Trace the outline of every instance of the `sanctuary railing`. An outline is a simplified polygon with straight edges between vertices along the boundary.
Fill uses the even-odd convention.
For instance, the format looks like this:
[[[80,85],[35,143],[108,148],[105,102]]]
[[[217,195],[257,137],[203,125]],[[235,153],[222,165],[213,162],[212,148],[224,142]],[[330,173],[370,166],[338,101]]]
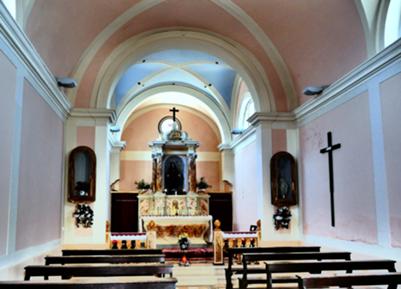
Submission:
[[[112,249],[133,249],[148,248],[147,243],[147,238],[146,233],[128,232],[122,232],[116,233],[110,232],[109,243],[109,247]]]
[[[214,236],[213,240],[214,254],[214,264],[224,264],[224,253],[225,249],[229,248],[248,247],[258,247],[261,239],[261,224],[260,220],[257,221],[257,225],[254,231],[221,231],[221,223],[218,219],[214,223]],[[237,257],[240,259],[236,260],[241,263],[240,256]]]

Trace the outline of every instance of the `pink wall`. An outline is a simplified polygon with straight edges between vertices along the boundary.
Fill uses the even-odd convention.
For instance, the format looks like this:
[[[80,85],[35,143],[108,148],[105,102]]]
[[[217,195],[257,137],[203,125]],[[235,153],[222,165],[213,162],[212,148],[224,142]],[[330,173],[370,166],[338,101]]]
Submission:
[[[169,111],[170,107],[166,106],[158,106],[137,116],[134,114],[123,131],[122,140],[126,141],[126,145],[125,152],[133,151],[145,152],[150,160],[151,152],[148,143],[159,138],[158,128],[158,123],[160,119],[167,115],[172,115]],[[199,141],[200,145],[197,152],[210,152],[214,153],[219,152],[218,147],[220,143],[220,137],[216,125],[208,118],[198,112],[191,111],[186,108],[177,106],[180,111],[178,117],[182,124],[182,129],[188,133],[191,139]],[[146,182],[151,182],[152,174],[151,170],[152,166],[151,161],[141,160],[127,160],[121,159],[120,164],[120,190],[135,190],[135,186],[134,182],[143,178]],[[211,186],[215,190],[220,190],[220,161],[201,161],[197,160],[197,173],[198,179],[203,175]]]
[[[364,93],[302,127],[300,131],[301,141],[301,169],[303,173],[303,185],[302,189],[304,226],[305,234],[372,243],[377,242],[375,202],[373,178],[372,150],[369,115],[368,93]],[[328,159],[327,154],[320,154],[320,149],[327,146],[327,131],[333,131],[333,143],[341,143],[342,147],[334,153],[335,208],[336,218],[336,228],[331,228],[330,223],[329,182],[328,171]]]
[[[257,155],[256,142],[253,142],[235,152],[234,160],[235,164],[235,180],[233,196],[233,203],[234,215],[233,220],[234,230],[248,230],[251,224],[255,224],[258,218],[257,213],[257,192],[259,191],[256,185],[258,183],[255,179],[257,170],[256,161]]]
[[[94,151],[95,147],[95,127],[78,127],[77,130],[77,146],[87,146],[93,149]]]
[[[272,154],[274,154],[281,151],[287,151],[287,141],[286,130],[284,129],[273,129],[272,132]]]
[[[19,181],[17,236],[16,250],[42,244],[60,238],[61,226],[61,203],[62,199],[61,188],[62,184],[63,144],[63,123],[42,98],[37,93],[28,82],[25,82],[24,89],[24,97],[21,139],[21,147]]]
[[[2,52],[0,52],[0,86],[2,89],[2,102],[0,106],[0,114],[1,118],[0,125],[0,135],[2,136],[0,154],[0,256],[6,254],[8,220],[8,213],[10,185],[14,137],[14,126],[16,114],[16,99],[15,95],[16,87],[16,68]]]
[[[401,161],[401,128],[400,124],[401,100],[400,96],[401,86],[401,73],[387,80],[382,83],[381,88],[382,113],[383,121],[384,148],[386,165],[387,183],[389,195],[390,213],[390,222],[391,228],[392,246],[401,247],[401,198],[400,183]]]

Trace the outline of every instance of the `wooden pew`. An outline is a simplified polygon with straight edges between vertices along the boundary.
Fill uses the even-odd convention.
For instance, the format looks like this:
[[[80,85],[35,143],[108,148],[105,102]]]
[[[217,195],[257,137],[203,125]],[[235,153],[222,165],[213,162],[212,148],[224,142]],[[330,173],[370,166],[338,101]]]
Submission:
[[[12,288],[19,289],[88,289],[157,289],[175,289],[177,280],[174,278],[160,278],[157,280],[132,280],[127,281],[117,280],[112,280],[109,278],[96,278],[96,280],[78,281],[56,281],[36,282],[32,281],[28,282],[24,281],[0,281],[0,289]]]
[[[239,288],[247,288],[249,284],[265,284],[267,280],[263,279],[249,279],[247,274],[266,274],[266,269],[259,267],[248,268],[248,264],[252,262],[266,261],[270,261],[309,260],[319,261],[324,260],[351,260],[351,252],[294,252],[292,253],[244,253],[242,256],[242,260],[243,266],[242,271],[238,271],[235,273],[242,273],[242,278],[238,278],[240,284]],[[287,281],[294,282],[293,279]],[[284,278],[281,282],[284,283]]]
[[[323,288],[331,286],[342,287],[362,286],[383,285],[388,285],[390,289],[396,289],[397,285],[401,284],[401,273],[388,273],[386,274],[358,275],[340,275],[328,277],[327,276],[321,277],[310,277],[302,278],[298,276],[299,283],[299,289],[314,288]]]
[[[97,255],[91,256],[87,255],[77,256],[45,256],[45,265],[58,264],[62,265],[66,264],[101,263],[115,264],[120,263],[165,263],[165,256],[162,254],[153,254],[149,255],[117,255],[113,256],[109,255]]]
[[[95,277],[118,276],[149,276],[154,275],[163,276],[168,273],[172,278],[173,265],[169,264],[156,264],[158,265],[150,264],[137,264],[133,265],[81,265],[65,266],[61,265],[43,266],[25,266],[25,280],[30,280],[31,277],[36,276],[43,276],[45,279],[49,276],[61,276],[62,279],[69,279],[73,277]]]
[[[227,249],[228,261],[228,266],[225,270],[226,284],[226,289],[232,289],[233,287],[231,279],[234,273],[240,272],[241,273],[243,269],[241,268],[233,268],[233,261],[235,255],[241,255],[244,253],[279,253],[302,252],[320,252],[320,246],[280,246],[276,247],[257,247],[229,248]]]
[[[386,270],[389,272],[396,272],[395,267],[396,261],[390,260],[365,260],[363,261],[330,261],[308,262],[280,263],[266,263],[266,288],[271,289],[272,287],[272,283],[289,283],[293,278],[293,282],[298,282],[296,277],[292,278],[288,277],[284,277],[282,282],[278,279],[273,279],[271,274],[278,273],[304,273],[319,274],[323,271],[346,271],[347,273],[351,273],[355,270]]]
[[[71,256],[92,255],[142,255],[159,254],[163,254],[162,249],[133,249],[135,250],[127,249],[116,250],[110,249],[63,249],[62,251],[62,255],[65,256]]]

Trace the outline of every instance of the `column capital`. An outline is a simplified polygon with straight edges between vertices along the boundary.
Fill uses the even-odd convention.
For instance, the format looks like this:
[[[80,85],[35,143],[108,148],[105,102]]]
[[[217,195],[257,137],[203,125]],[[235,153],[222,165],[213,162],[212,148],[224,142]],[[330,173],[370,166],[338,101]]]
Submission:
[[[292,128],[296,126],[296,121],[295,114],[291,112],[257,112],[250,116],[247,121],[251,123],[252,126],[256,127],[261,124],[265,124],[269,125],[273,128]]]

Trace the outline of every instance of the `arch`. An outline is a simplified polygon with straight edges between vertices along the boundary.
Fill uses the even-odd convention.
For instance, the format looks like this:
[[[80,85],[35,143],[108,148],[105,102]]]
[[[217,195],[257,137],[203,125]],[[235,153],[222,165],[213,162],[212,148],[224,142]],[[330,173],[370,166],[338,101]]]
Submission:
[[[95,82],[91,97],[91,106],[99,108],[110,108],[111,104],[112,94],[119,78],[130,65],[149,54],[163,50],[173,48],[179,48],[202,51],[218,57],[222,59],[235,70],[236,70],[247,83],[252,95],[257,111],[275,111],[275,105],[272,91],[263,68],[254,56],[238,44],[219,36],[202,31],[185,30],[176,30],[164,31],[160,30],[144,33],[140,35],[132,37],[120,45],[111,53],[102,66]]]
[[[231,143],[231,126],[229,122],[229,112],[225,111],[222,107],[217,104],[214,98],[199,91],[193,88],[174,85],[162,85],[160,86],[152,87],[131,98],[122,106],[117,111],[117,118],[116,125],[121,128],[123,128],[129,119],[131,115],[143,102],[160,93],[169,92],[175,92],[185,94],[203,104],[205,109],[209,108],[211,111],[202,111],[203,113],[207,113],[217,126],[219,130],[221,140],[223,144]],[[121,129],[116,135],[117,139],[121,141],[122,131]],[[179,104],[185,106],[189,105],[186,103],[180,103],[175,101],[175,104]],[[193,105],[191,109],[195,109]]]

